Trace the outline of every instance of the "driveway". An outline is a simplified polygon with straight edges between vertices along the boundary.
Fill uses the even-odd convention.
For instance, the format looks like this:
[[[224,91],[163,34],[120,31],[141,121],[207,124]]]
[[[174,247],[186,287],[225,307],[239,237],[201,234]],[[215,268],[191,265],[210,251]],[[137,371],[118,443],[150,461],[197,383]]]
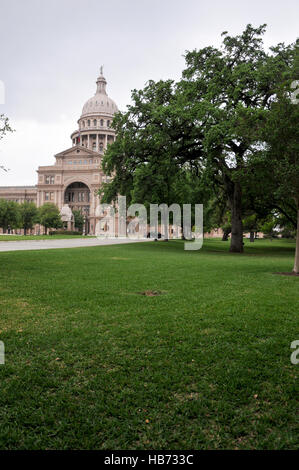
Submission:
[[[71,238],[73,239],[33,240],[8,241],[10,242],[0,241],[0,252],[32,250],[52,249],[63,248],[88,247],[98,246],[102,246],[118,244],[132,243],[150,241],[149,239],[136,240],[124,239],[108,239],[86,238]]]

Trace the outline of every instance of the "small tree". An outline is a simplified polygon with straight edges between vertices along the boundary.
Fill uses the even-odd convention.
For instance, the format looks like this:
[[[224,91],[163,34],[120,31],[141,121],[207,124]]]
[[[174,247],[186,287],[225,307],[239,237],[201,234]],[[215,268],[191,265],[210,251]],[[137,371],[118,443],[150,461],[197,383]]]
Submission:
[[[271,220],[265,221],[262,226],[261,224],[260,230],[268,237],[270,237],[271,240],[271,242],[273,237],[277,236],[277,234],[275,231],[276,225],[277,225],[275,220],[273,219]]]
[[[15,228],[19,226],[20,218],[20,211],[19,206],[16,202],[3,199],[0,199],[0,226],[3,230],[4,234],[6,232],[8,228]]]
[[[73,211],[73,212],[75,223],[75,228],[77,228],[81,233],[83,230],[84,222],[84,218],[80,211],[76,210]]]
[[[52,203],[45,203],[44,205],[38,208],[38,214],[37,219],[40,224],[45,227],[45,234],[47,234],[47,230],[50,228],[56,228],[54,229],[60,228],[62,227],[62,223],[59,211],[56,205]]]
[[[249,215],[243,219],[243,229],[250,232],[250,242],[254,242],[254,234],[258,229],[258,221],[257,216],[256,214],[253,214]]]
[[[36,205],[32,202],[26,201],[20,205],[19,209],[20,213],[20,227],[24,229],[24,235],[26,235],[28,229],[32,229],[34,225],[37,221],[37,217],[38,211]]]

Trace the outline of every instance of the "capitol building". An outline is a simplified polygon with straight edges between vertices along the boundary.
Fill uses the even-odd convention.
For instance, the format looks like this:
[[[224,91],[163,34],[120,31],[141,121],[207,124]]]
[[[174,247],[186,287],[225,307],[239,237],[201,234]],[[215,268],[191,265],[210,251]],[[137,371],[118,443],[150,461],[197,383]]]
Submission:
[[[111,127],[114,114],[118,111],[116,104],[107,94],[106,87],[107,82],[103,75],[102,67],[96,82],[96,93],[84,104],[81,115],[78,121],[78,128],[71,135],[71,147],[55,155],[55,165],[37,167],[38,178],[36,186],[14,186],[0,187],[0,198],[11,200],[21,203],[26,200],[34,202],[38,207],[47,202],[51,202],[57,205],[62,214],[72,213],[68,210],[79,210],[85,218],[85,234],[95,234],[97,221],[96,208],[99,204],[99,197],[97,193],[102,182],[109,182],[109,178],[102,173],[102,159],[107,146],[115,140],[115,132]]]

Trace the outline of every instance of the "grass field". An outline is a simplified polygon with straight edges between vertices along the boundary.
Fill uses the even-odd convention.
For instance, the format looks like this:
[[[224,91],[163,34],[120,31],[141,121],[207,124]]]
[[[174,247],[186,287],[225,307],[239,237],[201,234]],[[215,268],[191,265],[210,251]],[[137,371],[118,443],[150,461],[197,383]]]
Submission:
[[[299,278],[272,274],[292,270],[295,243],[284,241],[256,241],[253,245],[246,241],[246,254],[228,254],[228,243],[208,239],[199,252],[185,252],[181,241],[58,250],[0,253],[0,338],[6,345],[6,364],[0,366],[0,449],[298,449],[298,367],[290,363],[290,343],[299,338]],[[160,291],[160,296],[139,295],[146,290]]]
[[[87,238],[79,235],[29,235],[23,236],[25,235],[0,235],[0,243],[1,241],[5,241],[36,240],[40,240],[51,239],[49,240],[58,239],[79,238]]]

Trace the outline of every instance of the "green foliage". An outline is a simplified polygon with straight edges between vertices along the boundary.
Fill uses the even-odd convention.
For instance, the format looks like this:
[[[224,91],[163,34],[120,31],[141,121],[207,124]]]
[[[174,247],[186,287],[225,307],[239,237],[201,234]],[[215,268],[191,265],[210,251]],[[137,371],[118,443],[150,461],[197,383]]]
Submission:
[[[21,214],[20,213],[20,206],[16,202],[3,199],[0,199],[0,226],[3,230],[5,232],[9,227],[11,228],[15,228],[19,227]]]
[[[246,192],[243,183],[248,181],[248,172],[251,167],[251,161],[262,144],[260,129],[264,124],[267,114],[276,95],[276,90],[281,78],[291,65],[294,54],[294,45],[273,48],[269,54],[263,49],[262,37],[266,26],[253,28],[250,24],[240,36],[230,37],[225,33],[221,50],[210,47],[186,53],[187,67],[183,74],[181,85],[182,93],[188,94],[190,101],[189,108],[193,116],[193,122],[202,136],[203,156],[203,165],[215,184],[215,190],[219,192],[219,187],[223,188],[230,204],[232,229],[232,251],[242,251],[242,218],[244,211],[256,208],[256,188],[253,180]]]
[[[81,233],[83,230],[84,222],[84,218],[81,212],[77,210],[74,210],[73,213],[75,222],[75,226]]]
[[[40,224],[45,227],[46,233],[48,228],[60,228],[62,227],[62,223],[59,211],[56,205],[52,203],[45,203],[45,204],[38,208],[38,214],[37,219]]]
[[[82,232],[80,231],[62,230],[52,230],[54,231],[49,231],[49,235],[52,236],[58,236],[60,237],[62,235],[69,236],[67,235],[77,236],[75,235],[81,236],[82,234]]]
[[[258,229],[258,218],[256,213],[249,215],[243,219],[243,227],[244,231],[257,231]]]
[[[28,229],[32,229],[35,223],[37,223],[38,217],[37,219],[38,213],[38,211],[36,205],[32,202],[24,201],[23,203],[19,205],[20,218],[20,222],[19,227],[23,228],[25,234]]]
[[[10,127],[9,120],[4,114],[0,114],[0,141],[7,133],[8,132],[14,132],[14,130]],[[5,171],[9,171],[2,165],[0,165],[0,169],[4,170]]]
[[[275,232],[276,225],[277,225],[275,220],[272,219],[265,222],[261,225],[260,230],[267,236],[272,238],[273,237],[277,236],[277,232]]]
[[[0,114],[0,140],[5,136],[7,132],[13,132],[13,129],[10,127],[9,120],[4,114]]]
[[[125,113],[118,113],[112,122],[118,136],[105,155],[103,165],[104,171],[114,177],[112,182],[103,186],[100,191],[104,202],[115,200],[118,194],[126,195],[129,202],[151,203],[156,202],[201,202],[207,205],[213,191],[216,197],[221,191],[230,205],[232,230],[231,251],[243,251],[243,235],[242,216],[247,209],[256,210],[257,198],[260,212],[265,212],[265,204],[249,174],[255,166],[251,164],[260,148],[265,146],[261,130],[265,125],[266,118],[277,93],[278,85],[293,63],[295,46],[279,45],[266,52],[263,47],[262,36],[265,31],[265,24],[257,28],[248,25],[242,34],[232,37],[224,33],[222,48],[208,47],[186,53],[186,68],[183,72],[183,79],[177,83],[170,80],[157,82],[149,81],[144,90],[132,91],[132,103]],[[194,187],[202,187],[201,200],[189,197]],[[206,225],[213,225],[211,219]],[[178,192],[182,195],[178,201]],[[190,176],[185,178],[185,172]]]

